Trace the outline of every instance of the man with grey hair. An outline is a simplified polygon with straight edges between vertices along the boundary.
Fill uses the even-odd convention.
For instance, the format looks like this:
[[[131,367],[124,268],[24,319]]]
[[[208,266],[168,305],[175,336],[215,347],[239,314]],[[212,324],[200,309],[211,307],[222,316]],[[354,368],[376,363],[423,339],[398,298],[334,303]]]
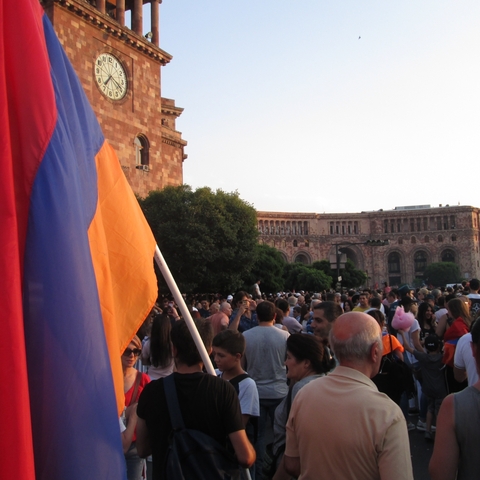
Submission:
[[[211,316],[207,318],[211,323],[214,331],[214,335],[217,335],[221,331],[227,329],[229,326],[229,318],[232,313],[232,309],[231,304],[225,301],[220,305],[218,310],[211,315]]]
[[[404,417],[399,407],[385,395],[379,392],[371,380],[378,372],[382,356],[382,342],[380,326],[372,317],[361,312],[350,312],[339,316],[333,324],[330,334],[330,344],[340,364],[331,374],[313,381],[301,389],[294,400],[287,425],[287,435],[284,461],[287,472],[296,477],[301,474],[302,480],[310,480],[320,478],[354,478],[358,480],[382,479],[413,480],[408,434]],[[322,445],[313,449],[312,445]]]

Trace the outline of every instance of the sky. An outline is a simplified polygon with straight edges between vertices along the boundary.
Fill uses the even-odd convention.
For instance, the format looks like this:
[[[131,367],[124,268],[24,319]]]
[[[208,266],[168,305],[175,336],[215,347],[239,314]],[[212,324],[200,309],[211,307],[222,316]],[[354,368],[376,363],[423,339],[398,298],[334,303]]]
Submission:
[[[160,7],[160,46],[174,57],[162,70],[162,96],[175,99],[176,105],[185,109],[176,126],[187,142],[183,181],[195,189],[202,186],[233,192],[260,211],[331,213],[370,211],[409,205],[480,205],[476,185],[480,172],[480,6],[479,0],[432,0],[327,0],[164,0]]]

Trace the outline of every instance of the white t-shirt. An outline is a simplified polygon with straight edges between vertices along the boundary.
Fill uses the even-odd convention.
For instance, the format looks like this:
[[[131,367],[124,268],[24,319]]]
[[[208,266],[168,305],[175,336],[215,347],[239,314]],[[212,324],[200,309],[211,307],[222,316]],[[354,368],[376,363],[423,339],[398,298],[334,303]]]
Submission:
[[[251,377],[247,377],[238,383],[239,390],[238,395],[239,400],[240,404],[241,414],[248,415],[256,417],[260,417],[260,412],[258,392],[255,381]],[[222,373],[220,370],[216,369],[217,376],[222,377]]]
[[[468,379],[468,385],[471,386],[478,381],[478,374],[476,368],[476,363],[472,353],[471,344],[472,338],[471,333],[467,333],[461,337],[458,341],[455,352],[454,361],[454,366],[459,369],[466,370]]]
[[[439,322],[440,318],[444,316],[444,315],[448,313],[448,310],[445,308],[440,308],[439,310],[435,312],[435,315],[437,323]]]
[[[412,349],[415,349],[415,346],[413,342],[412,334],[417,331],[420,330],[419,322],[415,319],[414,320],[412,326],[406,334],[406,337],[408,341],[408,343]],[[414,364],[418,362],[418,361],[414,356],[414,355],[406,351],[405,350],[404,355],[405,356],[406,355],[409,363]],[[398,338],[399,342],[403,345],[403,337],[399,334],[397,338]]]

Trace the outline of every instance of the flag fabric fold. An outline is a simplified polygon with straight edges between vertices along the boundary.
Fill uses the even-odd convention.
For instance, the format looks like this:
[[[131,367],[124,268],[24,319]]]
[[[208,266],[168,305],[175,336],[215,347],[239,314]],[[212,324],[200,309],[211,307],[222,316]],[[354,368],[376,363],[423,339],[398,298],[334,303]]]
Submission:
[[[120,355],[152,307],[157,295],[153,263],[155,241],[122,171],[116,155],[106,141],[75,73],[38,1],[34,0],[0,0],[0,126],[1,136],[0,194],[2,301],[4,307],[7,350],[5,372],[0,383],[0,397],[8,418],[1,425],[8,434],[0,437],[0,478],[56,480],[117,479],[126,477],[117,417],[124,397]]]

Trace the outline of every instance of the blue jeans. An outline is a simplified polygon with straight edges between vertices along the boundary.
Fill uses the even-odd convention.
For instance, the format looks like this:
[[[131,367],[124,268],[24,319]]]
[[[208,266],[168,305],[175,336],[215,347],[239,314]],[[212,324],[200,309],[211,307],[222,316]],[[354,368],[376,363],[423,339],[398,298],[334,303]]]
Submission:
[[[145,460],[138,456],[135,442],[134,441],[125,455],[125,458],[127,470],[127,480],[144,480],[142,475],[145,464]]]
[[[265,450],[265,436],[268,420],[273,427],[274,415],[275,410],[284,398],[279,398],[277,399],[259,399],[260,407],[260,415],[258,429],[258,436],[255,447],[257,458],[255,464],[255,480],[262,480],[263,478],[262,470],[263,464],[263,458]]]

